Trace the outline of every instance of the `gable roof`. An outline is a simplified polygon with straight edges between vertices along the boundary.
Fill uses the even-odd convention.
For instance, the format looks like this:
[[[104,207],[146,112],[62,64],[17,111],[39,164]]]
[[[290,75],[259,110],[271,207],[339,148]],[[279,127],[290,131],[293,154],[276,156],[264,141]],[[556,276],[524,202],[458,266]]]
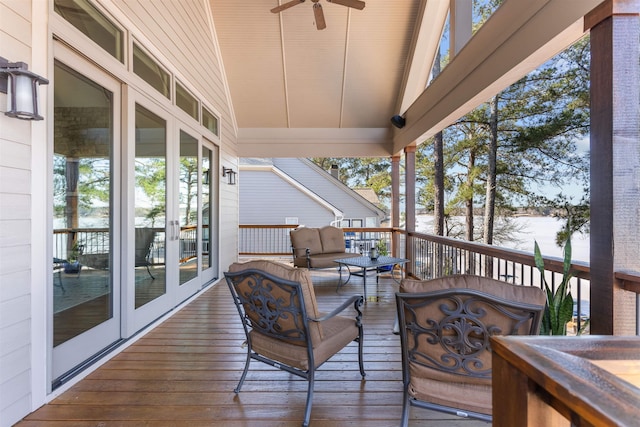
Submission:
[[[354,188],[353,190],[366,200],[375,205],[379,205],[380,201],[380,200],[375,192],[372,188],[364,187],[362,188]]]
[[[339,207],[341,203],[344,203],[345,197],[367,208],[376,216],[381,219],[385,216],[385,212],[325,170],[310,160],[305,158],[296,159],[284,158],[274,158],[274,164],[285,172],[294,176],[294,179],[300,180],[305,187],[318,194],[325,199],[330,200]],[[309,171],[304,173],[297,173],[297,162],[299,162],[301,169]]]
[[[272,168],[273,172],[304,190],[309,195],[324,201],[327,205],[332,207],[341,214],[349,211],[348,207],[351,203],[355,203],[363,207],[381,220],[386,216],[385,212],[376,205],[359,194],[326,171],[307,159],[289,158],[270,158],[266,159],[246,158],[240,158],[240,170],[255,167],[267,167]]]

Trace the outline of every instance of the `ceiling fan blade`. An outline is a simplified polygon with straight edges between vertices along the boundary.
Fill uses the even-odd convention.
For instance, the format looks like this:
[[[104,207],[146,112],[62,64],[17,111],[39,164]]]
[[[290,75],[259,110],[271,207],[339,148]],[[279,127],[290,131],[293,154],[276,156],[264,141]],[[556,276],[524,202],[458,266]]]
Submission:
[[[315,21],[316,19],[316,26],[318,30],[321,30],[326,28],[326,24],[322,7],[319,3],[315,2],[313,6]]]
[[[365,1],[355,0],[326,0],[327,2],[334,3],[345,6],[353,8],[360,10],[364,9],[365,5]]]
[[[294,6],[304,2],[306,0],[292,0],[288,2],[276,7],[272,9],[271,10],[272,13],[278,13],[283,11]]]

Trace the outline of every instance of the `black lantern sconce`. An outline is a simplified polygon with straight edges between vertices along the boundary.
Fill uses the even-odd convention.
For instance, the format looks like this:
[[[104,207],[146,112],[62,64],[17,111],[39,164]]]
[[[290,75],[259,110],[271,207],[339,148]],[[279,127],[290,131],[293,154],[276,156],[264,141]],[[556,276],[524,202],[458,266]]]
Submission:
[[[222,175],[223,177],[227,177],[227,183],[230,185],[236,185],[236,174],[238,173],[231,168],[227,168],[223,166],[222,169]]]
[[[207,169],[203,171],[203,175],[202,184],[205,185],[209,185],[210,183],[210,171],[211,170]]]
[[[38,88],[40,84],[49,84],[48,80],[32,72],[28,71],[28,65],[23,62],[10,63],[7,59],[0,57],[0,92],[7,93],[7,108],[4,115],[25,120],[41,120],[44,118],[39,115]]]

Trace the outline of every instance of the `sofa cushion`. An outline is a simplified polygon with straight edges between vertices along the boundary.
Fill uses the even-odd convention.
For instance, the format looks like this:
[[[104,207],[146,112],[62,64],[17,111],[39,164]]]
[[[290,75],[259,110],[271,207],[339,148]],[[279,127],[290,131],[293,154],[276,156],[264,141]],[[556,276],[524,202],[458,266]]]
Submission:
[[[312,256],[310,260],[310,268],[335,268],[339,266],[335,261],[339,259],[350,258],[358,256],[357,254],[342,252],[344,253],[336,253],[320,254]]]
[[[331,253],[345,253],[345,246],[344,233],[342,229],[336,227],[330,226],[326,226],[319,229],[320,240],[322,244],[322,252],[326,254]]]
[[[298,257],[304,257],[304,249],[308,247],[311,255],[323,253],[322,245],[319,230],[316,228],[303,227],[292,230],[290,234],[292,245]]]

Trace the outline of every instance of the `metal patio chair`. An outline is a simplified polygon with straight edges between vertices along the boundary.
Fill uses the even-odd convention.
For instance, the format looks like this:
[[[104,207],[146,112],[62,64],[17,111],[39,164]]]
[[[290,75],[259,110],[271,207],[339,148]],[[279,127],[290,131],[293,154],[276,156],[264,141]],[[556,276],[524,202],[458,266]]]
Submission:
[[[247,374],[252,358],[306,379],[308,383],[307,399],[302,426],[308,426],[310,418],[316,369],[332,356],[353,341],[358,342],[359,372],[364,379],[363,354],[363,332],[360,307],[363,303],[363,296],[353,296],[328,314],[318,313],[314,291],[308,270],[264,260],[232,264],[224,275],[241,318],[246,335],[247,357],[244,370],[235,391],[239,393]],[[355,309],[353,317],[338,315],[351,306]]]
[[[135,228],[135,258],[134,256],[135,267],[146,267],[147,272],[151,279],[155,281],[155,278],[151,272],[150,267],[152,265],[151,258],[151,252],[155,238],[155,231],[151,228],[142,227],[144,228]]]
[[[407,426],[411,406],[435,410],[460,416],[474,418],[488,422],[492,421],[491,352],[489,337],[496,335],[534,335],[538,333],[546,301],[545,292],[535,287],[514,285],[489,278],[469,275],[455,275],[424,281],[404,279],[396,296],[402,351],[403,385],[404,390],[401,426]]]

